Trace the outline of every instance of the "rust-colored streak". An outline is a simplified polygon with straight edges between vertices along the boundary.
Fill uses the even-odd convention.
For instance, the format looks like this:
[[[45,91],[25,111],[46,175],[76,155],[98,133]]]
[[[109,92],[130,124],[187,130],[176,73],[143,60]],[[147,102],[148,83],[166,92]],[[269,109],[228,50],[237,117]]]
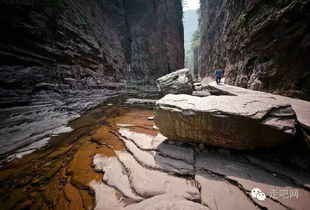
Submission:
[[[153,130],[153,121],[146,119],[154,114],[151,110],[126,109],[117,105],[111,107],[102,106],[88,112],[78,119],[68,125],[75,129],[70,133],[61,135],[57,137],[53,137],[48,147],[39,151],[33,153],[19,160],[14,161],[0,168],[0,197],[1,209],[50,209],[69,210],[90,209],[94,209],[94,196],[93,192],[89,186],[90,181],[95,180],[102,181],[102,174],[95,171],[92,164],[94,154],[102,154],[106,156],[115,156],[114,150],[124,150],[123,142],[118,137],[118,129],[117,124],[133,124],[134,126],[130,128],[135,131],[152,135],[156,135],[157,131]]]

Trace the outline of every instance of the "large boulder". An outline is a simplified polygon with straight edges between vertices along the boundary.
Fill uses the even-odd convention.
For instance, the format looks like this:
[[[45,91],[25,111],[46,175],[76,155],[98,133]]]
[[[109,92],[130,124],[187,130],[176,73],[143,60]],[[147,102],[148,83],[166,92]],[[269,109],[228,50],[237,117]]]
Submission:
[[[193,80],[192,75],[189,69],[182,69],[163,76],[157,79],[156,82],[158,88],[161,93],[166,94],[172,93],[175,94],[182,94],[180,93],[187,94],[192,94],[193,90]]]
[[[177,95],[169,94],[158,101],[155,106],[155,116],[154,120],[161,133],[168,138],[172,140],[191,141],[219,146],[227,148],[240,149],[252,149],[279,145],[288,141],[295,133],[295,128],[296,116],[290,105],[280,102],[274,98],[253,96],[220,96],[198,97],[187,95]]]

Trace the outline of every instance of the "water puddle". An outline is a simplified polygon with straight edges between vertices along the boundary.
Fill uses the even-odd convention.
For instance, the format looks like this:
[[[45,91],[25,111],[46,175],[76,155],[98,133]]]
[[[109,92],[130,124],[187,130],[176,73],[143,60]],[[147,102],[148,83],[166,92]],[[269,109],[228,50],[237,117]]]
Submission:
[[[75,209],[121,209],[138,201],[124,196],[125,192],[146,198],[169,192],[175,189],[188,192],[191,196],[189,200],[197,201],[200,196],[202,203],[210,201],[206,191],[213,186],[214,178],[216,178],[218,186],[211,193],[216,198],[223,196],[220,189],[227,187],[236,191],[238,196],[235,198],[252,205],[264,205],[256,201],[248,200],[248,192],[254,187],[260,187],[265,191],[271,187],[275,189],[285,190],[284,185],[299,190],[301,199],[306,202],[309,195],[309,177],[299,174],[285,167],[272,166],[272,161],[264,161],[254,156],[254,152],[249,153],[205,146],[193,143],[169,141],[154,128],[153,113],[152,109],[126,107],[120,98],[115,100],[84,113],[81,117],[54,131],[55,135],[37,142],[17,151],[11,161],[4,164],[0,169],[0,195],[1,209]],[[95,154],[104,159],[117,159],[123,165],[123,169],[107,166],[108,169],[100,170],[94,162]],[[287,201],[270,201],[266,205],[279,205],[278,203],[283,202],[286,206]],[[197,182],[201,183],[202,191],[197,189]],[[191,205],[198,204],[193,201]],[[202,176],[197,178],[197,173]],[[133,189],[129,193],[128,189]]]
[[[0,183],[2,187],[0,191],[0,195],[1,209],[26,209],[31,207],[33,209],[91,209],[95,207],[95,202],[94,193],[97,191],[109,191],[110,187],[102,183],[102,174],[94,170],[92,163],[94,154],[101,154],[108,157],[115,156],[114,150],[124,150],[123,142],[119,140],[118,133],[118,129],[124,126],[133,131],[145,133],[151,135],[155,135],[159,132],[153,130],[154,122],[146,119],[153,115],[153,111],[149,109],[139,109],[122,107],[122,100],[117,99],[105,105],[102,105],[85,113],[79,118],[71,122],[67,125],[54,130],[53,135],[31,144],[17,151],[9,157],[9,160],[0,169]],[[115,198],[120,199],[126,204],[131,202],[119,193]]]

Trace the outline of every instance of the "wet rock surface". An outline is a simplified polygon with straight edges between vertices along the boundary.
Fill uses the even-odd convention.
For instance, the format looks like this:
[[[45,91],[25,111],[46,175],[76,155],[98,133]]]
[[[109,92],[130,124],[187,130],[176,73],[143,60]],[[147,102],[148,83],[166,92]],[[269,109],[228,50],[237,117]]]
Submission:
[[[5,33],[0,34],[0,99],[0,155],[7,156],[5,153],[47,137],[50,131],[66,124],[84,111],[96,107],[117,94],[127,92],[137,97],[158,96],[155,90],[155,79],[172,71],[182,68],[184,63],[182,12],[181,1],[167,1],[161,0],[154,3],[150,1],[132,0],[127,1],[117,0],[107,0],[87,2],[80,0],[60,0],[46,1],[30,0],[22,1],[0,1],[0,19]],[[143,84],[135,82],[141,80]]]
[[[157,79],[156,82],[157,86],[159,90],[162,94],[167,94],[171,93],[178,94],[184,93],[182,94],[191,94],[193,91],[193,80],[192,75],[189,69],[181,69],[163,76]]]
[[[3,157],[7,156],[10,151],[32,144],[45,138],[49,138],[53,135],[58,135],[54,132],[62,132],[59,128],[67,125],[69,121],[71,121],[79,117],[81,112],[82,112],[95,107],[115,97],[117,92],[112,91],[98,90],[96,91],[80,91],[71,93],[66,97],[58,95],[48,95],[52,92],[43,94],[34,99],[29,100],[26,105],[0,109],[1,122],[0,123],[0,153]]]
[[[162,134],[166,136],[170,139],[188,141],[194,141],[228,148],[241,149],[251,149],[263,147],[268,147],[285,143],[295,134],[295,128],[296,116],[290,105],[272,98],[264,97],[238,96],[211,96],[202,98],[188,95],[178,95],[168,94],[157,102],[155,108],[155,121]]]
[[[142,168],[172,175],[182,175],[195,181],[200,190],[200,203],[209,209],[238,209],[242,208],[251,209],[304,209],[309,203],[310,192],[308,186],[310,180],[309,175],[303,174],[299,174],[286,166],[280,165],[265,161],[251,155],[251,156],[233,151],[222,149],[211,148],[207,146],[203,147],[197,144],[186,144],[168,140],[160,134],[156,136],[152,136],[145,133],[137,133],[129,130],[129,128],[120,128],[121,140],[124,142],[127,152],[119,152],[126,157],[118,158],[127,158],[127,163],[121,161],[125,165],[132,161],[136,160],[136,166],[125,167],[131,175],[130,181],[135,175],[139,181],[143,182],[143,176],[140,174],[147,174],[147,179],[144,183],[157,183],[158,176],[151,173],[137,173],[137,168]],[[155,155],[160,155],[161,150],[171,165],[176,160],[181,161],[185,164],[191,163],[190,165],[194,166],[194,174],[180,174],[181,164],[175,165],[176,169],[178,166],[180,170],[176,173],[165,167],[158,168],[155,164],[161,164],[162,160],[154,158]],[[252,197],[251,192],[252,188],[258,188],[262,190],[267,197],[264,201]],[[130,205],[126,208],[133,209],[159,198],[161,196],[155,196],[137,204]],[[166,196],[168,197],[173,196],[168,193],[163,195],[157,202],[164,205]],[[142,191],[149,191],[141,186],[138,189]],[[157,188],[152,188],[158,190],[161,185],[156,184]],[[138,186],[137,179],[133,187]],[[170,149],[160,149],[166,147]],[[298,192],[298,196],[293,195]],[[284,193],[289,192],[289,195]]]
[[[51,209],[153,209],[163,208],[172,209],[239,209],[243,207],[250,209],[301,209],[309,204],[309,174],[288,167],[285,161],[277,161],[284,156],[275,157],[275,151],[269,152],[264,160],[255,150],[250,153],[216,148],[204,145],[169,140],[158,132],[153,130],[154,121],[147,118],[154,113],[150,110],[120,108],[116,109],[117,103],[113,102],[113,106],[105,105],[103,110],[97,109],[90,111],[90,115],[86,115],[68,125],[75,130],[63,136],[53,137],[54,146],[33,153],[18,161],[13,161],[0,169],[0,184],[4,187],[0,194],[2,209],[15,209],[29,207],[36,209],[46,208]],[[250,196],[253,187],[259,187],[268,196],[264,202]],[[286,199],[284,192],[295,192],[298,191],[298,199],[292,195],[291,199]],[[279,193],[272,196],[272,190]]]

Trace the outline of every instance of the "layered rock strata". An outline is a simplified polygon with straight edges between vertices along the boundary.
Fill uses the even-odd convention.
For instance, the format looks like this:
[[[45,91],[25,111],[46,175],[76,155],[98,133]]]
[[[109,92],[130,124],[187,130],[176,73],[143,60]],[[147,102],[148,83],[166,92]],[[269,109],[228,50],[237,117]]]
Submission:
[[[216,66],[221,66],[225,71],[226,83],[256,90],[261,90],[310,100],[310,96],[309,92],[310,82],[309,65],[310,39],[309,28],[310,30],[309,17],[310,0],[304,0],[272,1],[258,0],[246,1],[242,0],[230,1],[225,0],[213,1],[209,1],[203,0],[201,6],[200,27],[201,37],[198,55],[198,70],[201,77],[208,76],[213,77]]]
[[[128,86],[136,80],[147,81],[148,85],[158,77],[183,67],[183,33],[181,1],[177,0],[172,1],[116,0],[107,0],[86,2],[81,0],[19,1],[0,1],[0,15],[3,31],[0,35],[0,93],[0,114],[1,154],[31,143],[50,134],[53,129],[65,124],[70,120],[76,118],[78,113],[104,102],[125,87],[124,80],[128,80]],[[143,82],[137,86],[144,86]]]

